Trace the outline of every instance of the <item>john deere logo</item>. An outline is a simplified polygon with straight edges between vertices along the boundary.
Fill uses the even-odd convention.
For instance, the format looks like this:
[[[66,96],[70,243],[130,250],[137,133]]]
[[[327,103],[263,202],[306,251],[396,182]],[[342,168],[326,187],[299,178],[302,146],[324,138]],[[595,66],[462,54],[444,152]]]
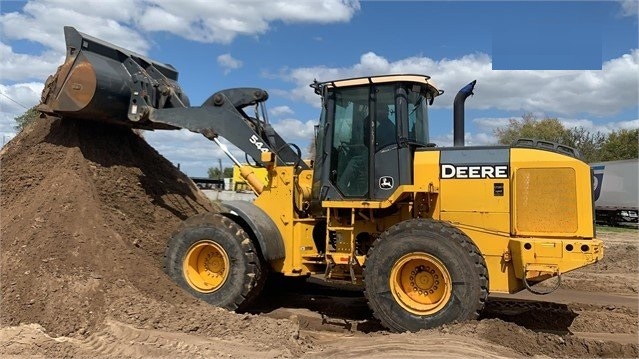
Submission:
[[[384,190],[388,190],[393,188],[394,187],[393,178],[389,176],[384,176],[379,178],[379,188]]]
[[[440,173],[442,179],[461,178],[482,178],[480,179],[489,178],[508,178],[508,165],[463,165],[441,164]]]

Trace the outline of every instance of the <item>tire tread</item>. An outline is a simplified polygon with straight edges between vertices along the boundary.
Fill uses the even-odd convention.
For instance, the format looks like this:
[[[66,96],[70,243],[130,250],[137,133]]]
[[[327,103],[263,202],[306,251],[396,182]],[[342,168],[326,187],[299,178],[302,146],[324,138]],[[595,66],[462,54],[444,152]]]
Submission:
[[[364,276],[364,283],[366,283],[368,271],[371,269],[365,264],[376,262],[379,255],[384,255],[378,253],[377,248],[381,246],[383,242],[393,240],[397,237],[407,233],[414,234],[422,234],[426,231],[431,233],[435,232],[456,242],[464,250],[475,265],[476,275],[478,276],[479,288],[479,295],[477,303],[474,306],[474,312],[469,319],[473,320],[478,318],[486,302],[489,293],[488,284],[489,283],[488,272],[485,261],[479,249],[471,239],[457,228],[450,223],[431,219],[412,219],[397,224],[391,227],[374,241],[368,252],[367,259],[363,266]],[[376,319],[393,331],[405,331],[404,327],[402,323],[390,322],[390,318],[385,314],[384,309],[377,305],[377,301],[372,297],[376,295],[365,288],[364,293],[365,297]]]
[[[217,213],[202,213],[185,220],[171,236],[164,254],[164,271],[175,282],[179,284],[193,295],[210,303],[231,310],[241,311],[254,302],[261,292],[266,278],[266,267],[258,254],[254,243],[241,226],[227,217]],[[243,276],[240,294],[223,303],[212,303],[209,296],[204,293],[196,293],[190,289],[183,279],[181,268],[175,268],[180,259],[174,257],[183,250],[188,250],[191,244],[185,244],[180,240],[190,232],[210,228],[220,229],[236,239],[241,249],[247,269]],[[233,260],[239,258],[229,258]]]

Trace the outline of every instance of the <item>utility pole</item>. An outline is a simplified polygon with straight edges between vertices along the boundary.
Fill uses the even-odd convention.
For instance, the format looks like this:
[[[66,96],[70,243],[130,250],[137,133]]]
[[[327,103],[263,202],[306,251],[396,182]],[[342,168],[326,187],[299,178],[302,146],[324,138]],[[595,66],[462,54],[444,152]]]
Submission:
[[[220,158],[218,158],[219,168],[219,178],[217,179],[223,179],[224,177],[223,169],[222,164],[222,159]]]

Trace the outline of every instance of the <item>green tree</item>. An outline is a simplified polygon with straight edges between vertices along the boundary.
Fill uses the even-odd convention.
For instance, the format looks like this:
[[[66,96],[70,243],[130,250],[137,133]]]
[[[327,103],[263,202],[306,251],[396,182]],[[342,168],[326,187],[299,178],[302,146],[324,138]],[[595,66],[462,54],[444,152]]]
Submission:
[[[615,160],[637,158],[638,146],[638,135],[639,129],[627,130],[620,130],[607,135],[600,132],[592,132],[583,127],[567,129],[555,118],[536,119],[532,114],[525,114],[521,120],[511,119],[507,127],[494,130],[500,144],[512,144],[519,138],[530,138],[554,142],[575,148],[579,151],[582,158],[586,163]]]
[[[208,177],[212,179],[216,179],[229,178],[233,176],[233,168],[231,167],[225,167],[221,171],[219,167],[210,167],[208,170]]]
[[[583,127],[568,129],[566,138],[564,144],[574,148],[578,149],[583,160],[588,163],[601,161],[601,150],[607,137],[600,132],[591,132]]]
[[[494,130],[500,144],[510,145],[520,138],[530,138],[555,142],[560,143],[564,143],[566,139],[570,137],[569,133],[559,121],[557,118],[548,118],[540,120],[536,119],[532,114],[524,114],[521,120],[514,119],[510,119],[508,127],[500,128]]]
[[[607,161],[628,159],[639,158],[639,129],[620,129],[622,130],[614,131],[609,134],[604,142],[600,152],[600,159],[597,161]]]
[[[219,167],[210,167],[208,170],[208,177],[212,179],[218,179],[222,178],[222,173]]]
[[[36,110],[36,106],[33,106],[26,111],[21,115],[14,118],[16,122],[15,130],[21,131],[28,125],[33,122],[39,117],[40,113],[40,112]]]
[[[309,159],[314,160],[315,158],[316,137],[317,136],[314,136],[311,140],[308,146]]]

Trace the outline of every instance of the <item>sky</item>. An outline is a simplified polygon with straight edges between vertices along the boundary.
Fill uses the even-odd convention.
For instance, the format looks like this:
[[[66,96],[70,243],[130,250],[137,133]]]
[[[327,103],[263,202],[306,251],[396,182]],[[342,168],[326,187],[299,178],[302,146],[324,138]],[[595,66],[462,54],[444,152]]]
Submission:
[[[269,121],[285,140],[295,143],[306,152],[320,113],[320,100],[308,85],[315,79],[322,81],[351,77],[401,73],[428,75],[444,93],[435,100],[430,113],[431,141],[442,147],[452,145],[452,103],[457,90],[476,79],[475,95],[466,101],[466,145],[488,145],[497,143],[494,131],[525,114],[559,119],[566,127],[582,126],[591,131],[610,132],[614,130],[639,128],[639,0],[603,1],[463,1],[243,0],[74,0],[0,1],[0,131],[3,145],[16,134],[14,118],[39,102],[44,81],[65,61],[64,26],[73,26],[79,31],[174,66],[179,71],[179,82],[195,107],[219,90],[235,87],[259,87],[269,92]],[[189,176],[202,178],[221,158],[225,167],[232,164],[218,147],[199,134],[183,131],[146,131],[143,136],[152,146]],[[241,160],[245,156],[234,147],[231,152]]]

